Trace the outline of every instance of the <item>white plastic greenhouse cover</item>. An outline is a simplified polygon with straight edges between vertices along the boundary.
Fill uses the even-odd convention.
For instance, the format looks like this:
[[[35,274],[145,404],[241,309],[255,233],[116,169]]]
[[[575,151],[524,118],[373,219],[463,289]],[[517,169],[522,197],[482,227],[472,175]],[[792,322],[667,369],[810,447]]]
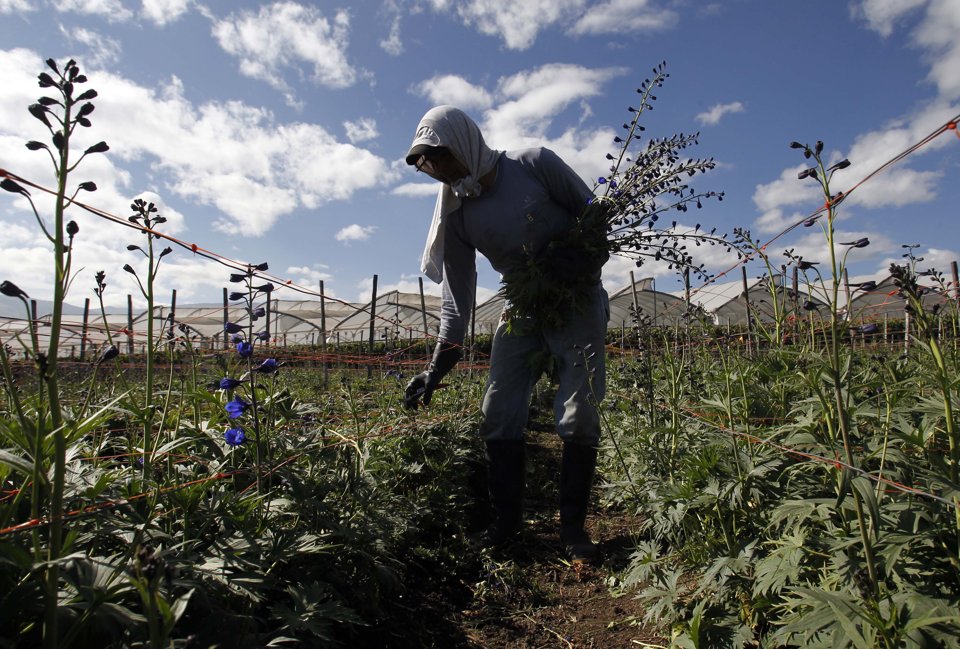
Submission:
[[[253,334],[269,329],[272,342],[277,345],[318,345],[322,343],[370,341],[370,304],[347,303],[327,297],[321,312],[320,300],[272,300],[266,316],[253,321]],[[250,315],[245,307],[233,304],[178,305],[171,328],[169,305],[154,308],[154,331],[159,341],[170,332],[180,338],[189,338],[193,345],[210,350],[225,347],[224,319],[247,329]],[[391,291],[377,297],[375,308],[374,335],[376,340],[419,339],[436,336],[439,327],[440,297]],[[635,297],[643,315],[656,319],[656,325],[672,326],[690,321],[683,292],[664,293],[654,290],[653,279],[646,278],[609,292],[611,313],[607,328],[614,329],[632,325],[631,308]],[[99,314],[91,311],[86,332],[85,353],[91,358],[108,344],[107,330],[120,350],[143,351],[147,332],[147,314],[110,313],[105,326]],[[747,320],[742,280],[719,284],[711,283],[690,292],[691,306],[719,325],[743,325]],[[866,293],[856,291],[851,295],[850,312],[852,319],[869,320],[903,316],[904,305],[888,275],[854,279],[853,284],[872,279],[878,282],[877,289]],[[801,284],[797,298],[779,275],[775,279],[778,297],[789,311],[809,300],[822,309],[827,304],[823,289]],[[30,344],[31,331],[25,319],[0,316],[0,339],[17,354]],[[476,307],[472,332],[489,335],[497,328],[503,307],[503,297],[497,295]],[[63,317],[60,348],[64,356],[79,354],[84,328],[82,316],[72,315]],[[769,322],[772,313],[768,279],[755,279],[748,283],[751,314]],[[35,334],[42,349],[49,343],[50,315],[39,316]],[[936,291],[923,298],[928,307],[948,299]],[[840,302],[845,302],[845,290],[839,290]]]

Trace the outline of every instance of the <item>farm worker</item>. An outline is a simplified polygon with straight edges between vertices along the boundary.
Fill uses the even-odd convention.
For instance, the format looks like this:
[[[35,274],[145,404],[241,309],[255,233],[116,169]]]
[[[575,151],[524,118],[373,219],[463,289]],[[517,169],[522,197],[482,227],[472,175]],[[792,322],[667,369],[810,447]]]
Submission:
[[[458,362],[475,296],[476,252],[481,252],[501,275],[527,259],[527,250],[538,250],[570,227],[593,194],[583,180],[553,152],[545,148],[499,151],[488,148],[477,124],[462,111],[448,105],[430,109],[419,123],[405,162],[441,183],[422,261],[422,272],[443,287],[439,338],[428,370],[412,378],[405,390],[405,405],[411,409],[428,402],[440,381]],[[596,405],[605,393],[604,343],[609,312],[608,297],[601,284],[599,267],[591,271],[592,296],[589,304],[561,328],[507,328],[502,318],[493,340],[489,374],[482,403],[482,421],[479,432],[485,444],[493,520],[480,542],[493,548],[514,541],[521,533],[525,467],[524,435],[532,389],[539,376],[530,359],[545,351],[553,357],[559,382],[554,404],[557,433],[563,441],[560,475],[560,537],[566,553],[574,561],[595,561],[599,553],[584,527],[597,458],[600,424]],[[588,362],[584,350],[594,350]]]

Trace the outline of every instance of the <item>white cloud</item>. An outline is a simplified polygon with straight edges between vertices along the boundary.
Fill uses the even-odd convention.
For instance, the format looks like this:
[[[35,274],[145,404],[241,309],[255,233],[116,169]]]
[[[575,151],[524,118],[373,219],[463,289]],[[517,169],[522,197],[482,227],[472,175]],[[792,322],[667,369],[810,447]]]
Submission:
[[[551,123],[551,116],[562,111],[572,103],[602,94],[603,84],[615,76],[625,73],[621,68],[604,68],[594,69],[572,64],[548,64],[532,70],[499,79],[496,91],[497,98],[496,107],[486,113],[485,119],[489,141],[531,140],[544,138]]]
[[[5,224],[4,231],[4,239],[7,244],[15,245],[20,244],[25,244],[34,242],[36,230],[17,224]]]
[[[679,17],[676,11],[659,7],[651,0],[607,0],[606,2],[588,8],[570,31],[574,34],[631,33],[657,31],[667,29],[677,24]]]
[[[60,32],[66,39],[80,44],[88,48],[89,54],[84,62],[95,67],[104,67],[119,61],[122,49],[119,41],[85,28],[77,28],[69,29],[61,25]]]
[[[251,236],[264,234],[284,215],[300,207],[315,208],[333,200],[349,199],[356,191],[389,185],[400,176],[387,162],[366,150],[338,140],[321,126],[305,123],[277,124],[269,111],[237,102],[193,104],[184,97],[182,85],[175,78],[157,89],[146,88],[103,71],[90,81],[100,93],[91,129],[80,129],[74,139],[79,148],[105,139],[112,151],[86,159],[73,177],[95,181],[100,188],[92,202],[102,209],[125,215],[131,197],[141,188],[130,188],[130,174],[121,166],[132,161],[146,162],[165,183],[153,189],[159,194],[170,192],[199,204],[216,206],[221,212],[210,217],[222,231]],[[46,68],[40,56],[26,50],[0,51],[0,68],[8,71],[0,101],[0,141],[10,137],[4,166],[25,177],[48,178],[49,160],[22,147],[25,139],[46,139],[43,127],[23,108],[36,100],[36,74]]]
[[[910,124],[892,124],[887,128],[857,136],[847,156],[852,163],[850,167],[835,174],[832,189],[845,190],[929,134],[944,116],[938,108],[913,116]],[[942,173],[931,171],[918,171],[907,167],[909,160],[898,163],[886,169],[877,176],[859,187],[850,195],[849,203],[869,207],[898,206],[929,201],[934,198]],[[947,145],[943,137],[919,151],[931,150]]]
[[[126,8],[121,0],[60,0],[52,4],[59,12],[73,12],[99,16],[111,22],[121,22],[133,18],[133,12]]]
[[[846,191],[857,187],[840,208],[859,205],[868,208],[909,205],[934,200],[943,172],[909,168],[917,156],[947,146],[949,138],[936,138],[912,154],[911,158],[899,161],[861,185],[856,184],[927,136],[960,110],[956,100],[960,97],[960,41],[955,37],[960,30],[960,4],[954,0],[862,0],[853,6],[854,15],[863,18],[871,29],[887,37],[908,14],[922,8],[924,12],[912,34],[914,44],[925,51],[931,67],[929,77],[935,83],[938,95],[928,100],[912,113],[856,137],[846,156],[851,162],[851,167],[835,173],[831,183],[831,192]],[[822,200],[817,184],[809,181],[795,181],[795,173],[808,165],[784,170],[779,180],[757,187],[753,201],[763,213],[757,224],[761,231],[770,232],[786,223],[782,208],[804,202],[813,210]],[[829,157],[829,164],[839,161],[841,154],[835,153]]]
[[[817,183],[809,179],[802,181],[797,178],[798,173],[807,167],[806,163],[785,169],[778,179],[766,184],[757,185],[753,197],[754,204],[761,210],[762,214],[753,225],[759,232],[765,234],[778,233],[794,224],[816,209],[818,202],[822,203],[822,194]],[[793,206],[810,207],[803,215],[804,209],[797,212],[792,212],[788,217],[782,208]]]
[[[435,181],[428,183],[407,183],[396,186],[391,191],[392,195],[417,198],[422,197],[435,197],[438,192],[438,185]]]
[[[36,7],[31,5],[30,0],[0,0],[0,14],[7,14],[11,13],[32,11],[36,10]]]
[[[863,18],[871,29],[886,37],[891,35],[897,21],[915,9],[926,4],[929,0],[862,0],[859,4],[852,7],[854,15]]]
[[[393,20],[389,34],[387,38],[380,41],[379,45],[385,52],[393,56],[398,56],[403,53],[404,47],[400,35],[400,17],[398,16]]]
[[[531,47],[540,31],[564,19],[578,14],[585,4],[584,0],[527,0],[520,2],[513,0],[470,0],[458,5],[458,13],[467,25],[473,25],[483,34],[501,37],[509,49],[524,50]],[[444,8],[448,3],[433,1],[435,8]]]
[[[942,272],[948,282],[952,282],[951,271],[951,264],[960,257],[960,252],[951,250],[936,248],[929,248],[924,251],[915,251],[914,254],[920,259],[916,266],[916,270],[921,271],[932,269]],[[886,275],[892,263],[903,265],[906,261],[901,255],[888,257],[882,260],[878,267],[878,272]]]
[[[489,92],[483,88],[472,84],[462,77],[455,75],[439,75],[426,80],[420,83],[412,90],[416,93],[429,99],[433,105],[447,104],[456,106],[466,111],[487,108],[492,104],[492,98]]]
[[[492,148],[505,149],[542,146],[552,149],[587,181],[606,172],[605,155],[611,150],[615,133],[610,128],[588,129],[577,123],[558,133],[551,132],[557,116],[572,106],[579,106],[583,119],[592,113],[588,99],[602,95],[604,83],[627,72],[622,68],[592,68],[571,64],[547,64],[531,70],[500,78],[491,89],[471,84],[462,78],[453,76],[436,77],[415,85],[414,89],[426,94],[432,103],[452,102],[461,106],[472,103],[489,106],[485,111],[478,107],[473,117],[481,127],[485,139]],[[403,186],[394,191],[407,195],[427,195],[426,187]]]
[[[370,140],[379,136],[376,119],[370,118],[361,118],[356,121],[347,121],[343,124],[348,139],[353,143]]]
[[[960,40],[957,36],[960,31],[960,4],[955,0],[931,0],[928,11],[923,21],[913,35],[915,43],[928,51],[931,61],[930,79],[936,84],[941,97],[945,99],[955,100],[960,97]]]
[[[760,210],[766,211],[785,206],[801,204],[814,204],[820,192],[819,186],[812,179],[805,182],[798,180],[798,174],[808,167],[805,163],[785,169],[781,174],[780,178],[767,184],[757,185],[753,198],[754,202]]]
[[[349,43],[350,16],[346,10],[340,10],[330,20],[314,7],[293,2],[279,2],[261,7],[259,13],[244,10],[214,23],[213,35],[224,50],[240,60],[240,70],[242,74],[261,80],[286,93],[288,102],[294,103],[292,92],[283,77],[284,70],[288,68],[298,69],[301,64],[312,66],[313,80],[321,85],[333,88],[342,88],[353,85],[358,75],[345,56]]]
[[[739,113],[744,112],[744,107],[742,103],[738,101],[725,104],[717,104],[713,106],[707,111],[698,114],[695,118],[699,123],[712,126],[718,124],[723,117],[728,114]]]
[[[192,0],[143,0],[142,5],[142,15],[159,26],[163,26],[179,19],[190,7]]]
[[[291,266],[286,269],[285,274],[296,284],[306,287],[315,288],[319,286],[320,281],[326,281],[330,280],[332,276],[328,271],[328,267],[321,264],[316,264],[312,266]],[[325,284],[324,290],[325,296],[331,296]]]
[[[186,219],[183,214],[168,205],[162,196],[156,192],[147,190],[139,193],[131,198],[131,202],[136,199],[141,199],[147,203],[153,203],[157,210],[157,215],[162,216],[167,221],[156,228],[165,234],[176,235],[181,233],[185,230],[186,224]]]
[[[371,235],[378,229],[374,226],[361,226],[357,224],[353,224],[342,229],[335,234],[335,240],[348,243],[354,241],[361,241],[369,239]]]
[[[836,251],[839,262],[846,253],[846,262],[848,266],[886,255],[900,247],[884,234],[859,230],[838,229],[835,233]],[[777,264],[777,252],[787,248],[793,249],[793,254],[809,261],[820,263],[820,272],[826,274],[825,279],[829,278],[830,269],[829,265],[830,253],[827,240],[820,228],[806,229],[800,238],[782,246],[774,251],[767,251]],[[840,242],[856,241],[862,238],[868,238],[870,242],[868,246],[863,248],[851,248],[839,245]]]

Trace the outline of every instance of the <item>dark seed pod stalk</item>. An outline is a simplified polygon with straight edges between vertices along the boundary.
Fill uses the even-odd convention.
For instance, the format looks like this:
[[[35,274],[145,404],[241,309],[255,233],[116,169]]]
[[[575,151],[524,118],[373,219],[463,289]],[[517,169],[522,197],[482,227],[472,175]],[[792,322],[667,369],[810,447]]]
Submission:
[[[669,75],[664,61],[653,69],[653,77],[645,80],[637,90],[641,98],[637,107],[630,106],[631,120],[622,126],[624,133],[613,139],[620,149],[605,156],[611,163],[608,174],[597,179],[593,189],[596,196],[583,208],[572,228],[541,250],[528,250],[525,262],[504,276],[501,292],[506,300],[508,326],[530,319],[547,328],[561,327],[585,307],[599,280],[601,268],[611,254],[631,258],[638,267],[650,261],[663,262],[679,272],[690,270],[698,277],[709,278],[703,265],[696,264],[688,245],[720,245],[732,250],[737,245],[713,230],[703,232],[699,223],[691,230],[680,231],[675,220],[669,227],[658,224],[660,217],[670,211],[687,212],[692,205],[699,209],[707,198],[723,199],[723,192],[694,190],[687,180],[716,167],[713,159],[682,158],[680,153],[697,144],[698,134],[677,134],[667,138],[651,138],[634,160],[627,154],[639,141],[644,128],[639,122],[646,111],[652,110],[656,96],[651,93],[661,87]]]

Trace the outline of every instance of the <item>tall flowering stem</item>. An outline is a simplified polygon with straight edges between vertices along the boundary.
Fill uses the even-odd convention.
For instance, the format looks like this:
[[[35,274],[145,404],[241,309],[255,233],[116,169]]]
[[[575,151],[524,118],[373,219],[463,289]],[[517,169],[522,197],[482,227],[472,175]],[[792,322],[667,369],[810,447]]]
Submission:
[[[861,493],[850,484],[853,478],[851,467],[857,466],[850,434],[850,424],[846,393],[844,365],[841,358],[842,332],[846,330],[839,314],[838,299],[847,256],[851,249],[863,247],[869,244],[869,240],[863,239],[848,243],[836,242],[835,222],[838,206],[843,199],[843,194],[833,195],[829,188],[834,172],[851,166],[847,159],[828,167],[824,163],[822,157],[824,146],[823,141],[817,141],[813,147],[793,141],[790,148],[801,149],[805,158],[816,163],[798,174],[798,180],[811,179],[820,185],[825,202],[822,213],[826,218],[820,218],[820,223],[826,237],[830,260],[830,284],[824,289],[828,292],[830,313],[828,346],[830,372],[837,423],[842,442],[846,467],[840,469],[842,477],[839,496],[843,499],[847,488],[852,492],[861,540],[871,588],[873,593],[877,592],[879,581],[876,557],[866,518]],[[842,256],[838,257],[837,248],[838,244],[846,247]]]
[[[136,278],[139,288],[147,304],[147,324],[145,358],[146,369],[143,420],[143,437],[142,441],[143,475],[144,482],[149,479],[155,444],[153,440],[153,425],[157,408],[154,401],[155,366],[154,353],[155,333],[154,329],[155,283],[161,261],[164,257],[172,252],[172,247],[166,247],[158,255],[152,242],[161,235],[153,233],[152,228],[167,221],[159,212],[154,203],[136,199],[130,206],[134,213],[127,219],[132,223],[143,226],[142,232],[146,237],[146,249],[133,244],[126,246],[131,251],[139,251],[147,260],[146,274],[143,279],[129,263],[124,266],[124,270]]]
[[[254,349],[257,342],[265,342],[269,340],[269,332],[265,330],[261,332],[254,332],[254,323],[265,316],[265,308],[255,303],[260,296],[265,296],[268,303],[275,286],[271,283],[258,284],[256,273],[269,270],[266,262],[257,265],[249,265],[243,273],[235,273],[230,276],[230,282],[243,285],[246,290],[230,292],[229,299],[243,304],[247,313],[247,322],[245,326],[230,322],[225,324],[225,335],[232,335],[237,353],[246,367],[245,378],[249,378],[249,409],[253,430],[256,470],[256,491],[260,495],[262,487],[261,476],[265,450],[265,442],[260,423],[256,374],[264,372],[276,371],[276,362],[270,358],[255,367]],[[244,441],[246,436],[238,442],[239,435],[231,428],[226,441],[232,446],[238,445]],[[245,407],[240,411],[241,415],[246,411]]]
[[[63,543],[63,512],[66,459],[66,429],[60,401],[58,378],[58,361],[63,305],[71,279],[70,263],[73,241],[79,230],[75,221],[66,222],[65,212],[79,191],[96,191],[94,182],[82,182],[70,193],[69,177],[86,155],[107,152],[109,148],[103,141],[88,147],[75,162],[71,161],[71,142],[77,127],[91,127],[90,115],[95,109],[90,100],[98,95],[93,88],[80,92],[79,87],[88,82],[73,59],[68,61],[62,70],[52,58],[46,61],[49,70],[38,74],[39,88],[49,89],[49,96],[42,96],[28,108],[29,113],[47,130],[50,144],[38,141],[27,142],[26,147],[32,151],[43,151],[50,159],[57,182],[53,226],[46,223],[37,210],[28,191],[10,178],[4,179],[0,185],[4,190],[22,195],[29,201],[41,229],[53,247],[54,265],[53,299],[48,346],[44,355],[35,346],[33,351],[40,382],[45,387],[48,417],[41,403],[37,422],[49,422],[48,426],[37,425],[37,448],[48,430],[54,439],[54,459],[49,504],[50,519],[45,576],[45,616],[43,633],[44,647],[58,646],[58,622],[57,617],[59,569],[58,565]]]

